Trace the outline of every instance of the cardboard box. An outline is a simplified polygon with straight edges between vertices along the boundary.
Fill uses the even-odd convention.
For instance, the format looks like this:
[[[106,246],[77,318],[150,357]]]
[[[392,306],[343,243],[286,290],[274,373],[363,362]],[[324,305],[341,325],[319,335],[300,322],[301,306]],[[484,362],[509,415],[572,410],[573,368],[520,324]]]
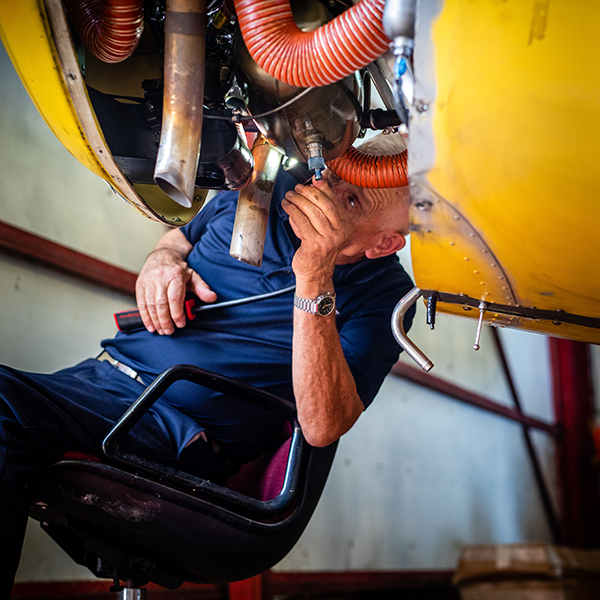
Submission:
[[[453,582],[460,589],[462,600],[600,600],[600,551],[575,549],[543,543],[530,544],[492,545],[470,546],[464,547]]]

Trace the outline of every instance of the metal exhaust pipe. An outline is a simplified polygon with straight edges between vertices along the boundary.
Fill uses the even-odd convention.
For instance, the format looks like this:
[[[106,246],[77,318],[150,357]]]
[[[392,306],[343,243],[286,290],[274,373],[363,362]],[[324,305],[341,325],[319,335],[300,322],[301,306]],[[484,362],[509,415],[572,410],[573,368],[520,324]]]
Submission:
[[[259,135],[253,145],[252,152],[255,167],[249,183],[239,193],[235,219],[230,248],[230,255],[243,262],[257,267],[261,267],[272,196],[275,181],[283,156],[280,152],[270,145],[266,139]]]
[[[205,74],[206,0],[167,0],[165,22],[164,96],[161,137],[154,175],[155,182],[169,197],[182,206],[188,208],[192,205],[201,141]]]

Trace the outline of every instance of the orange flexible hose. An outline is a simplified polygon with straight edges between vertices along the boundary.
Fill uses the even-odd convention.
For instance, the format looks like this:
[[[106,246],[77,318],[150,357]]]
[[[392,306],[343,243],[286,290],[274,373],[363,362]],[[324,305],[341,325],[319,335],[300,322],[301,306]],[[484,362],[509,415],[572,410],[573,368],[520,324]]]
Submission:
[[[85,46],[98,59],[108,63],[115,63],[123,61],[131,55],[137,46],[143,30],[143,0],[62,0],[74,27]]]
[[[385,0],[362,0],[334,19],[313,32],[302,32],[294,22],[289,0],[234,0],[235,7],[243,39],[254,61],[272,76],[281,81],[299,87],[318,87],[334,83],[372,62],[388,49],[390,42],[384,32],[382,22]]]
[[[362,188],[394,188],[408,185],[407,162],[407,150],[398,154],[381,156],[367,154],[353,147],[337,158],[327,163],[327,167],[336,175],[345,181]]]

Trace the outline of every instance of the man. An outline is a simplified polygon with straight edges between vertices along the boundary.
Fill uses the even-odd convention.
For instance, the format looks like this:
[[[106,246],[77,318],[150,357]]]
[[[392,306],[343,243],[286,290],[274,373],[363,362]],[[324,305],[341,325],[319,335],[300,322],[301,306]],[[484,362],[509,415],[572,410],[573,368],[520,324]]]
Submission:
[[[115,421],[160,371],[174,364],[192,363],[295,400],[304,437],[314,446],[328,446],[347,431],[371,401],[400,352],[390,331],[390,315],[398,300],[413,286],[394,255],[404,244],[408,226],[408,189],[365,190],[342,181],[329,173],[311,185],[298,185],[283,171],[276,182],[262,269],[236,262],[228,253],[235,212],[235,193],[226,193],[213,200],[187,227],[168,232],[150,254],[137,282],[137,301],[146,329],[103,341],[104,352],[98,357],[51,375],[24,373],[8,368],[0,369],[0,529],[4,533],[0,551],[0,598],[7,597],[17,565],[29,506],[29,484],[39,469],[69,450],[97,452],[99,443]],[[271,445],[283,425],[279,416],[185,381],[173,385],[128,435],[123,445],[146,457],[183,468],[211,480],[224,481],[238,465],[257,456]],[[285,288],[295,283],[295,292],[252,303],[202,312],[187,322],[182,307],[188,291],[204,302],[219,302]]]

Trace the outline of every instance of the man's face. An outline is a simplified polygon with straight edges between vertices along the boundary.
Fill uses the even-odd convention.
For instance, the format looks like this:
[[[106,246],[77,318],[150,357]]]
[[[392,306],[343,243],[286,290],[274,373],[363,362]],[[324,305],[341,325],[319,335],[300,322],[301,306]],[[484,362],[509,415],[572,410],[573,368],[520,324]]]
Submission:
[[[353,234],[338,256],[337,264],[351,263],[363,257],[368,250],[378,243],[385,231],[405,231],[408,227],[408,188],[380,189],[370,189],[358,187],[337,178],[325,170],[324,178],[341,202],[341,207],[346,213],[353,227]]]

